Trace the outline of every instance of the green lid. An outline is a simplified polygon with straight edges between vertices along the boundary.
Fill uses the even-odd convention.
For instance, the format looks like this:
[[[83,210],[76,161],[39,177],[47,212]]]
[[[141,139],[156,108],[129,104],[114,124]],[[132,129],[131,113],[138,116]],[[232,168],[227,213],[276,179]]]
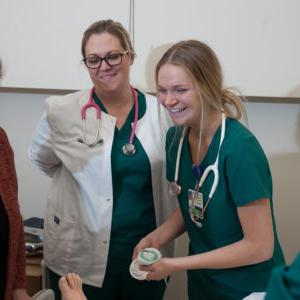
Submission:
[[[137,258],[139,263],[145,265],[150,265],[160,260],[162,256],[159,250],[155,248],[145,248],[138,254],[138,258]]]

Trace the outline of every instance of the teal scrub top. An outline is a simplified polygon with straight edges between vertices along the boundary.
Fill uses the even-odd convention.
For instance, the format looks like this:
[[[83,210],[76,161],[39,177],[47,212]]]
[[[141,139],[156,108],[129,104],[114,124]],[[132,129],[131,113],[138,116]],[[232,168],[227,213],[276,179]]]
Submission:
[[[287,300],[300,299],[300,252],[299,252],[293,263],[289,266],[279,266],[273,269],[266,293],[265,300]]]
[[[178,182],[182,188],[182,192],[178,199],[190,241],[189,250],[190,255],[202,253],[228,245],[242,239],[243,235],[237,212],[237,208],[258,199],[265,198],[270,198],[273,215],[272,195],[272,179],[267,159],[260,145],[252,133],[239,122],[233,119],[227,118],[225,137],[220,150],[219,159],[219,182],[215,193],[206,210],[202,228],[198,228],[190,218],[188,203],[188,189],[194,189],[197,180],[192,173],[192,162],[189,149],[188,134],[185,138],[182,150]],[[284,263],[284,258],[278,240],[273,216],[273,221],[275,240],[274,256],[269,260],[258,264],[227,269],[205,269],[188,271],[188,289],[190,299],[240,299],[253,292],[265,291],[272,268],[276,265]],[[174,181],[175,168],[179,139],[181,134],[180,129],[173,127],[168,131],[166,143],[167,165],[167,177],[169,181]],[[207,153],[200,165],[201,170],[214,163],[216,159],[219,146],[221,125],[217,130],[208,149]],[[213,182],[213,176],[212,171],[205,181],[201,189],[205,204]]]
[[[124,155],[122,149],[123,145],[129,142],[130,136],[132,129],[131,123],[134,123],[134,114],[135,110],[134,105],[121,129],[115,128],[113,143],[111,153],[111,162],[113,189],[113,205],[112,222],[108,261],[106,271],[112,273],[121,273],[128,272],[131,261],[134,248],[143,237],[156,228],[156,224],[153,197],[150,162],[143,147],[135,135],[133,142],[137,152],[131,156]],[[138,119],[142,118],[146,111],[146,101],[145,96],[138,90]],[[107,112],[104,106],[98,97],[94,95],[95,102],[99,105],[102,111]]]

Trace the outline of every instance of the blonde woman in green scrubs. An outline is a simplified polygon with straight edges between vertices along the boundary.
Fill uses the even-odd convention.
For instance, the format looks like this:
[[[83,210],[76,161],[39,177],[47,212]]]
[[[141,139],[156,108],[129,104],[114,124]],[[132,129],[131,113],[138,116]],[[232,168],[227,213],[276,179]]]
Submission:
[[[168,132],[166,141],[167,177],[172,184],[170,192],[176,193],[180,207],[168,218],[164,224],[142,239],[135,249],[135,257],[138,252],[147,247],[162,247],[186,231],[189,237],[189,257],[165,258],[143,269],[148,272],[147,280],[160,280],[175,272],[188,270],[188,292],[190,300],[231,299],[241,299],[253,292],[265,291],[270,274],[274,266],[284,263],[284,257],[278,241],[274,219],[272,199],[272,179],[267,159],[260,145],[254,135],[238,121],[244,113],[243,106],[239,97],[229,90],[224,88],[221,68],[215,54],[206,44],[193,40],[179,42],[174,45],[163,55],[156,68],[156,77],[159,102],[166,107],[176,127],[171,128]],[[205,174],[209,166],[217,171]]]

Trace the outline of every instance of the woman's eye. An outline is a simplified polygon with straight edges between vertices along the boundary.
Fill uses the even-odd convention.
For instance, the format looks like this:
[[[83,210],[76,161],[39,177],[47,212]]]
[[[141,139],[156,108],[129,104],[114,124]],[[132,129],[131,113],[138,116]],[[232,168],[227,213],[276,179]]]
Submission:
[[[161,94],[165,94],[166,92],[166,90],[164,89],[160,89],[162,88],[158,89],[158,93]]]
[[[183,93],[187,91],[189,89],[181,88],[180,89],[176,89],[175,92],[179,93]]]
[[[114,54],[112,54],[107,56],[107,59],[118,59],[120,56],[120,54],[118,53]]]
[[[94,57],[92,58],[88,58],[87,61],[89,64],[97,64],[99,62],[99,58],[98,57]]]

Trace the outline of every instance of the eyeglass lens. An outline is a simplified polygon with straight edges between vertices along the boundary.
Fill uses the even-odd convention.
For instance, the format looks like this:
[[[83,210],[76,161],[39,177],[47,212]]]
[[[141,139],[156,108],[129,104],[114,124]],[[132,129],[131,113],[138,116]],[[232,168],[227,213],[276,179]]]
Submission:
[[[101,67],[103,60],[111,67],[114,66],[121,64],[123,55],[127,52],[127,51],[123,53],[117,53],[106,55],[105,57],[95,56],[97,55],[93,56],[83,59],[87,67],[92,69],[99,68]]]

